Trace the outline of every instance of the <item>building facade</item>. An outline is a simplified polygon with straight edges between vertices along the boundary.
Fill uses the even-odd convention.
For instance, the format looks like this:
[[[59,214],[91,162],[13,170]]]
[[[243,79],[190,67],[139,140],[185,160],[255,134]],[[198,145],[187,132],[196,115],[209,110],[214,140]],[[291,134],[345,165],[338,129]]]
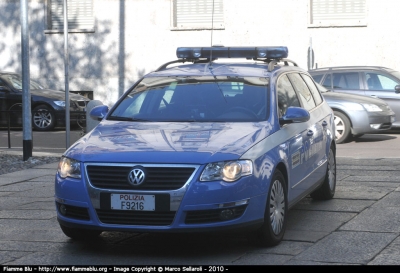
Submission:
[[[306,70],[311,64],[315,67],[342,65],[375,65],[384,66],[400,70],[399,31],[396,22],[400,1],[394,0],[233,0],[68,0],[68,23],[69,89],[73,92],[85,94],[110,106],[137,80],[143,75],[157,68],[164,63],[176,59],[176,48],[180,46],[208,46],[213,45],[236,46],[289,46],[289,57]],[[28,12],[30,59],[30,77],[51,88],[61,90],[65,89],[63,16],[63,0],[28,0]],[[0,0],[0,70],[21,72],[21,33],[20,0]],[[314,52],[314,62],[308,64],[308,54],[310,45]]]

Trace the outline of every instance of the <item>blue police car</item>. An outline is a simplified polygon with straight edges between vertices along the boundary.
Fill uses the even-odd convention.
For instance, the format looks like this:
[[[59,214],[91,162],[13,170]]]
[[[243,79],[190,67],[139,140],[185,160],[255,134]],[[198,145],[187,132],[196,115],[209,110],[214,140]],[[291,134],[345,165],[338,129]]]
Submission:
[[[55,180],[55,201],[58,221],[63,232],[74,240],[98,236],[104,231],[159,232],[196,232],[246,228],[250,239],[264,246],[277,245],[283,238],[286,226],[288,209],[307,196],[317,199],[330,199],[334,197],[336,182],[336,148],[334,133],[334,116],[309,74],[288,58],[288,47],[182,47],[177,49],[177,60],[168,63],[136,82],[111,109],[103,105],[92,108],[91,117],[101,121],[94,129],[70,147],[61,158]]]

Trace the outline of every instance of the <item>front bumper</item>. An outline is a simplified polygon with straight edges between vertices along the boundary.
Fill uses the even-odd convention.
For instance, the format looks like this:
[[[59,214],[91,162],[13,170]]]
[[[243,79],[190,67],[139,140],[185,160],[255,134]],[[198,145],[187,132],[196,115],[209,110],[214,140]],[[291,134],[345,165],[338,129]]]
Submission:
[[[257,178],[253,176],[245,177],[233,183],[229,183],[221,181],[207,182],[198,182],[197,178],[201,172],[200,166],[184,165],[195,169],[184,185],[176,189],[158,190],[111,189],[109,186],[97,187],[91,181],[87,171],[90,164],[86,164],[85,169],[86,176],[81,180],[69,178],[63,180],[57,173],[55,181],[55,198],[58,221],[65,226],[80,228],[116,231],[151,232],[214,231],[218,230],[235,229],[242,227],[254,227],[263,224],[264,210],[266,202],[266,195],[261,188],[257,187]],[[116,210],[111,208],[110,199],[112,193],[122,194],[155,195],[155,211]]]
[[[392,125],[395,120],[395,113],[391,111],[375,112],[368,112],[365,111],[354,114],[349,114],[351,118],[352,128],[352,134],[361,134],[374,133],[391,129]]]

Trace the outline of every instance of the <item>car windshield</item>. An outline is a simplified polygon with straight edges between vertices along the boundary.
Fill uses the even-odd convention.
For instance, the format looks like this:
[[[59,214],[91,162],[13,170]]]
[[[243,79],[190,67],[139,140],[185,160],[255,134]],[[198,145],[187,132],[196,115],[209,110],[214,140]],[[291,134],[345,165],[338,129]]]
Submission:
[[[190,77],[186,76],[184,77],[151,77],[145,78],[130,91],[122,99],[107,119],[114,120],[149,121],[193,121],[216,122],[228,121],[235,122],[259,121],[268,119],[269,109],[267,100],[268,86],[269,78],[247,77],[242,78],[225,76],[196,76]]]
[[[10,75],[3,75],[3,79],[7,81],[10,84],[16,89],[18,90],[22,90],[22,79],[20,75],[12,74],[8,74]],[[44,89],[41,85],[31,80],[30,83],[30,89]]]

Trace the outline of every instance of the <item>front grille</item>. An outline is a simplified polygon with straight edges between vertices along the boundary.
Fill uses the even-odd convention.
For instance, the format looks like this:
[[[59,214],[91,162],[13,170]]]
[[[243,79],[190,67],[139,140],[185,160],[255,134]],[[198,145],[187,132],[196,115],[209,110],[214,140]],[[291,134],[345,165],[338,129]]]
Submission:
[[[129,211],[119,210],[105,210],[97,209],[96,211],[100,221],[107,224],[132,225],[141,225],[164,226],[171,225],[172,222],[175,216],[175,212],[173,211],[153,212],[155,211],[135,211],[127,210]]]
[[[64,205],[66,209],[66,214],[62,214],[60,211],[60,206],[63,205],[57,202],[56,204],[57,206],[58,212],[64,216],[70,218],[72,218],[82,220],[90,220],[90,217],[87,208],[80,207],[68,205]]]
[[[146,167],[145,169],[147,173],[146,178],[142,185],[134,188],[142,190],[175,190],[181,188],[188,180],[196,168],[188,167]],[[131,189],[134,187],[128,183],[128,175],[132,168],[127,166],[104,166],[88,165],[86,168],[90,183],[97,188],[106,189]]]
[[[76,103],[81,107],[86,107],[86,101],[80,100],[76,101]]]
[[[234,219],[240,217],[244,212],[247,206],[248,205],[243,205],[233,208],[229,208],[232,210],[233,214],[232,218],[228,219],[221,219],[220,215],[222,211],[228,209],[228,208],[207,210],[192,211],[188,211],[186,216],[185,223],[188,224],[198,224],[207,223],[220,222]]]

